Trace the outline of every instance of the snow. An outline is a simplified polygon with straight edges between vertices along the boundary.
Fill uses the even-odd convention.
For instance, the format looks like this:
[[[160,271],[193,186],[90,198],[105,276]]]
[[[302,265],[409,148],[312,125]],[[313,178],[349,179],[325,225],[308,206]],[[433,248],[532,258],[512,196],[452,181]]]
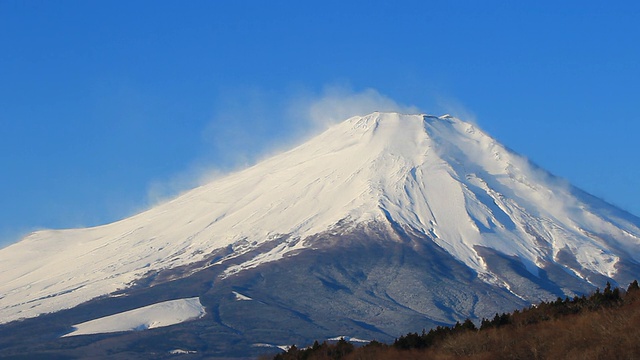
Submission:
[[[256,343],[251,346],[256,347],[262,347],[273,348],[277,348],[284,351],[288,351],[291,347],[291,345],[276,345],[264,343]]]
[[[100,318],[74,325],[74,331],[63,336],[64,337],[93,334],[108,333],[124,331],[135,331],[144,330],[168,326],[199,318],[205,315],[205,309],[200,302],[198,297],[195,297],[162,302],[120,313]]]
[[[190,354],[196,354],[197,352],[198,351],[190,350],[179,349],[176,349],[169,351],[169,354],[175,355]]]
[[[342,339],[343,339],[348,342],[355,343],[368,343],[371,341],[348,336],[338,336],[336,337],[328,338],[327,341],[338,341]],[[256,347],[277,348],[284,351],[288,351],[291,347],[291,345],[277,345],[265,343],[256,343],[251,346]]]
[[[336,337],[328,338],[327,341],[338,341],[342,339],[343,339],[348,342],[355,343],[368,343],[371,341],[348,336],[338,336]],[[256,343],[251,346],[256,347],[276,348],[284,351],[288,351],[291,347],[291,345],[277,345],[265,343]]]
[[[339,336],[335,337],[327,339],[329,341],[338,341],[341,339],[343,339],[348,342],[353,342],[368,343],[371,341],[348,336]]]
[[[484,279],[495,279],[475,250],[475,246],[484,246],[519,258],[533,275],[542,261],[555,262],[559,250],[570,249],[583,269],[608,276],[616,275],[616,265],[623,256],[640,262],[640,220],[578,190],[529,163],[471,124],[449,116],[406,115],[395,113],[374,113],[345,120],[298,147],[270,158],[254,166],[212,181],[163,204],[121,221],[92,228],[39,231],[0,251],[0,323],[64,309],[124,288],[150,271],[172,268],[206,259],[215,250],[231,246],[233,253],[217,262],[222,264],[263,244],[283,237],[287,239],[266,252],[226,269],[227,276],[293,255],[314,245],[305,241],[309,236],[326,231],[345,219],[352,223],[392,220],[397,223],[423,232],[456,258],[473,269]],[[582,269],[567,269],[581,276]]]
[[[235,296],[235,299],[238,301],[248,301],[253,300],[253,299],[240,293],[234,291],[232,292]]]
[[[258,344],[253,344],[253,347],[266,347],[270,348],[279,349],[283,351],[289,351],[290,348],[291,350],[291,345],[277,345],[261,343],[256,343]]]

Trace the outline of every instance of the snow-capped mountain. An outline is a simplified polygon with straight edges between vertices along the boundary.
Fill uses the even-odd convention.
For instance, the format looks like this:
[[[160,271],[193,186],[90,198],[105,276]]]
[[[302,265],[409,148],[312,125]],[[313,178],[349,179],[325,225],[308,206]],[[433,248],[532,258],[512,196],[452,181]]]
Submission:
[[[405,115],[394,113],[375,113],[347,119],[298,147],[187,192],[173,200],[121,221],[93,228],[39,231],[0,251],[0,323],[93,304],[113,304],[138,297],[137,306],[149,306],[148,294],[164,289],[166,298],[198,296],[209,314],[193,322],[211,322],[232,329],[236,336],[258,344],[350,332],[349,336],[387,338],[431,324],[454,322],[462,318],[487,316],[544,299],[586,292],[609,281],[625,284],[637,277],[640,261],[640,219],[575,188],[535,166],[471,124],[449,116]],[[93,320],[92,316],[75,314],[69,324]],[[243,322],[260,323],[262,333]],[[236,310],[223,311],[224,302]]]

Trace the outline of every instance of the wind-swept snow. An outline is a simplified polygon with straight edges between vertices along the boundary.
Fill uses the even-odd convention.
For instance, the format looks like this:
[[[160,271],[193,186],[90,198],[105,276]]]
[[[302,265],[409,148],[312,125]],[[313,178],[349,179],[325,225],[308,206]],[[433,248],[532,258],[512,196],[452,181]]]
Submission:
[[[124,331],[135,331],[151,329],[173,325],[201,317],[205,315],[205,309],[200,302],[198,297],[161,302],[136,309],[100,318],[74,325],[75,330],[63,336],[64,337],[93,334],[108,333]]]
[[[560,251],[569,251],[576,259],[566,270],[579,276],[586,272],[615,276],[620,258],[640,263],[640,220],[585,194],[536,167],[472,125],[449,116],[403,115],[395,113],[374,113],[348,119],[294,149],[190,191],[171,201],[129,218],[107,225],[84,229],[39,231],[0,251],[0,323],[71,307],[88,300],[124,288],[150,271],[172,268],[206,259],[217,249],[228,248],[233,251],[218,264],[253,250],[265,242],[278,241],[268,250],[226,269],[226,276],[312,248],[307,237],[335,228],[336,224],[371,222],[392,223],[424,234],[485,279],[495,279],[476,249],[486,247],[519,259],[534,276],[542,264],[557,262]]]

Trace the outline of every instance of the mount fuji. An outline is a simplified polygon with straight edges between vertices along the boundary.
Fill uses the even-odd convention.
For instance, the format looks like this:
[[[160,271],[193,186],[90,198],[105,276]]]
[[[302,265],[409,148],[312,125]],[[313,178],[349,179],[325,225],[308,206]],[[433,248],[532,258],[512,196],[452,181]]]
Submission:
[[[587,293],[607,283],[626,285],[640,274],[640,219],[574,187],[526,160],[471,124],[450,116],[410,115],[379,112],[351,118],[337,124],[298,147],[184,193],[177,198],[121,221],[92,228],[39,231],[0,251],[0,354],[57,357],[109,357],[136,358],[247,356],[268,352],[269,348],[343,336],[358,339],[389,341],[406,332],[471,318],[476,320],[545,300]]]

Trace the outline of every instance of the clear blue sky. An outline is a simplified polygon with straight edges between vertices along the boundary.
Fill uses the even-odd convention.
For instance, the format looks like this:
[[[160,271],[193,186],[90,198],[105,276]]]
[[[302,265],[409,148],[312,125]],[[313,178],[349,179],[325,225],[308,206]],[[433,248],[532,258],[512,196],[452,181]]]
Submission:
[[[501,142],[571,183],[640,216],[640,142],[637,137],[640,130],[640,1],[537,1],[240,1],[60,1],[0,0],[0,245],[35,229],[99,225],[133,214],[162,197],[196,184],[198,178],[211,169],[227,170],[254,161],[265,152],[293,143],[313,125],[294,115],[327,97],[392,101],[438,115],[446,112],[472,120]]]

